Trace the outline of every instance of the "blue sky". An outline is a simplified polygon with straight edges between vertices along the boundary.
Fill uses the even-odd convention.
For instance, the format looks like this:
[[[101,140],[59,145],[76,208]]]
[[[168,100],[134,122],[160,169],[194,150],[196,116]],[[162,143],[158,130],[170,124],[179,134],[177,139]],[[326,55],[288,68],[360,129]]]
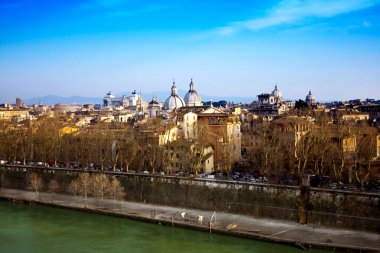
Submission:
[[[16,97],[27,98],[54,94],[64,96],[78,95],[83,96],[102,96],[109,90],[116,94],[140,89],[142,93],[167,90],[169,95],[173,77],[179,89],[186,90],[192,76],[200,95],[255,97],[258,93],[271,92],[276,83],[286,98],[303,99],[310,89],[318,100],[342,100],[356,98],[380,98],[380,0],[323,0],[301,1],[297,0],[279,1],[215,1],[165,0],[149,1],[127,0],[58,0],[54,1],[20,0],[0,0],[0,102],[14,101]]]

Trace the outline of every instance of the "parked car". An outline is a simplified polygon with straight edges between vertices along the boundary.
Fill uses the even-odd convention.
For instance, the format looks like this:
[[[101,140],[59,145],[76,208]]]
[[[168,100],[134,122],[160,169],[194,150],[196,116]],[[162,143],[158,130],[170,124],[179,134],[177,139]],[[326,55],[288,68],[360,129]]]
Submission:
[[[215,175],[208,175],[207,174],[206,179],[215,179]]]
[[[200,173],[202,174],[198,174],[198,176],[196,177],[201,178],[206,178],[207,176],[206,172],[205,174]]]

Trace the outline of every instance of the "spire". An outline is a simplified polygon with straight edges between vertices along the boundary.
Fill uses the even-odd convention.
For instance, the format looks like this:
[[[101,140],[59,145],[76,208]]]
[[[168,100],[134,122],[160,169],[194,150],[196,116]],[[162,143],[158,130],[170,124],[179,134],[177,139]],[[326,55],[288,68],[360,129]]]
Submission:
[[[177,96],[177,88],[175,84],[175,80],[173,78],[173,84],[171,89],[172,93],[172,96]]]
[[[194,85],[193,80],[191,77],[190,87],[190,91],[194,91]]]
[[[309,90],[309,95],[312,95],[311,90]]]

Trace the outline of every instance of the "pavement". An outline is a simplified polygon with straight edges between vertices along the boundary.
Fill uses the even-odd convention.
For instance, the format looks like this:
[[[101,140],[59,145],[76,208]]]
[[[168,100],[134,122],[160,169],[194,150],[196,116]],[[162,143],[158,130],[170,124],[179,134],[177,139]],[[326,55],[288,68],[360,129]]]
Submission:
[[[109,200],[100,200],[93,198],[88,198],[86,206],[82,197],[62,194],[53,194],[53,203],[51,193],[40,193],[40,198],[36,201],[36,194],[30,191],[7,189],[0,189],[0,197],[4,199],[15,200],[35,201],[42,204],[107,214],[121,216],[144,221],[169,225],[193,228],[207,231],[213,233],[221,233],[230,235],[264,240],[290,244],[292,244],[304,249],[311,247],[325,247],[331,249],[339,249],[359,251],[380,252],[380,233],[344,229],[329,227],[313,224],[302,225],[291,221],[257,218],[250,216],[239,215],[227,213],[157,205],[152,204]]]

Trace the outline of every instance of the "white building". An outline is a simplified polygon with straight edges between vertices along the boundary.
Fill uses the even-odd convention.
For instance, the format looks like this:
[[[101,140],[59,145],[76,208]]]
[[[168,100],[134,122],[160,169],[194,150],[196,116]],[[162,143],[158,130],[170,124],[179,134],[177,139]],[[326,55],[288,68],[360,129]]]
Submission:
[[[263,93],[257,96],[258,98],[258,103],[254,108],[250,110],[250,112],[263,116],[274,116],[285,113],[291,106],[291,103],[287,102],[288,101],[283,102],[283,97],[281,92],[276,85],[274,90],[269,94],[267,93]]]
[[[162,107],[161,103],[158,102],[158,98],[157,97],[153,97],[152,101],[149,104],[147,109],[147,113],[149,118],[155,118],[161,115],[161,107]]]
[[[111,94],[111,91],[107,93],[103,100],[103,107],[106,108],[111,108],[116,107],[114,108],[121,107],[125,108],[130,107],[136,107],[138,104],[139,100],[141,96],[140,95],[135,92],[137,91],[135,91],[131,93],[133,94],[128,97],[124,95],[121,97],[115,97],[115,96]]]

